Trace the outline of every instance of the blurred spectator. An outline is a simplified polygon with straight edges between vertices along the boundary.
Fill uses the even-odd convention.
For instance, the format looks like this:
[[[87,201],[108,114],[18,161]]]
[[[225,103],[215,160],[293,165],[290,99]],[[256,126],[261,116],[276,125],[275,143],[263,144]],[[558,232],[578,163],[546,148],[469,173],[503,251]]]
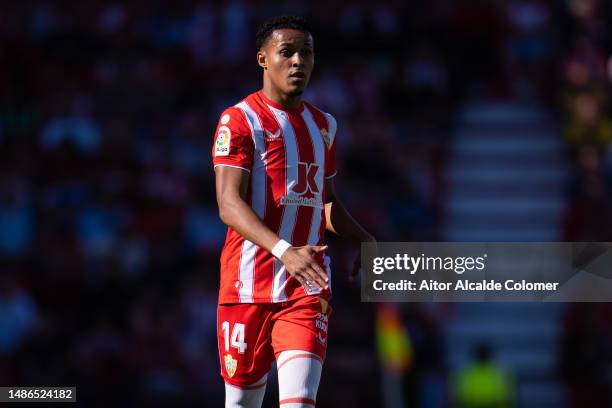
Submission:
[[[32,333],[36,326],[38,318],[38,310],[34,301],[29,293],[18,286],[12,274],[6,274],[0,278],[0,355],[5,355],[16,352],[22,344],[26,336]]]
[[[58,147],[64,143],[73,145],[75,150],[83,154],[90,154],[94,152],[98,149],[101,142],[100,137],[100,131],[97,125],[91,118],[91,98],[85,95],[77,95],[72,98],[71,105],[68,112],[61,116],[51,118],[43,128],[40,141],[41,145],[44,149],[53,149]],[[66,95],[61,95],[56,102],[60,106],[69,102],[65,100],[71,98]]]
[[[33,238],[34,230],[34,214],[32,210],[31,193],[29,190],[28,182],[23,175],[15,174],[7,174],[0,183],[0,256],[9,258],[13,257],[26,255],[30,249],[30,245]]]

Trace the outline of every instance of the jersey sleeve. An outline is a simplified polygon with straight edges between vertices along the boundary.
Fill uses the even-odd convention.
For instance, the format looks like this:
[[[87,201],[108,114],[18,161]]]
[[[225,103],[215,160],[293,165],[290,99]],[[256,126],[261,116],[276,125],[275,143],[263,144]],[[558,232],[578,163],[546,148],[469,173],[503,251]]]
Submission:
[[[250,129],[247,123],[243,112],[238,108],[232,107],[225,110],[222,114],[216,129],[214,143],[212,149],[213,163],[215,168],[218,166],[228,166],[240,168],[250,172],[253,164],[253,159],[254,145]]]
[[[328,148],[326,154],[325,178],[330,178],[336,175],[337,171],[336,162],[336,141],[337,123],[335,118],[329,113],[325,113],[326,118],[328,123]]]

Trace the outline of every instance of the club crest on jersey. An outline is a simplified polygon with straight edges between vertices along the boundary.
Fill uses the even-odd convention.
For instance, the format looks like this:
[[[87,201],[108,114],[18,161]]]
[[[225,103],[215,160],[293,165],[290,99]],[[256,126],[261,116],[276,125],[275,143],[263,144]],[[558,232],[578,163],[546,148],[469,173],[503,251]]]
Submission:
[[[238,361],[231,356],[230,354],[226,354],[225,356],[224,354],[224,359],[226,371],[228,375],[230,378],[234,376],[237,369]]]
[[[229,155],[230,145],[231,133],[230,129],[226,126],[221,126],[218,131],[217,136],[215,143],[215,156],[225,156]]]
[[[326,128],[321,128],[320,131],[321,135],[322,135],[325,142],[329,151],[330,147],[331,149],[331,141],[329,133]]]

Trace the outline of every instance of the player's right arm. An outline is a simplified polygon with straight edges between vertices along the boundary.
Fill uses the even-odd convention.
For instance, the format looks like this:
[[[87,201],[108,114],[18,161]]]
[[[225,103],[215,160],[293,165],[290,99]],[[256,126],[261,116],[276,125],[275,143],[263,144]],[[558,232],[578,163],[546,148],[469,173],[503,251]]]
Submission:
[[[223,222],[249,241],[270,252],[281,238],[265,225],[246,201],[247,192],[252,162],[253,143],[248,128],[241,123],[241,113],[234,110],[227,110],[224,114],[217,130],[217,136],[213,150],[215,169],[216,195],[220,217]],[[314,255],[325,250],[325,246],[308,246],[296,247],[291,246],[285,250],[280,259],[285,266],[288,273],[300,282],[303,286],[307,286],[307,281],[313,284],[320,289],[326,289],[328,285],[328,278],[322,267],[316,262]]]

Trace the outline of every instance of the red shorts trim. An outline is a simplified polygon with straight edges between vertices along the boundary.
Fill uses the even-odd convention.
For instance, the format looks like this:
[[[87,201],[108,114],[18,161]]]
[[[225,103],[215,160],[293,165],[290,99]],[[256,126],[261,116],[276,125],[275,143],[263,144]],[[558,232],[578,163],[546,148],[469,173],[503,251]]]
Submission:
[[[326,355],[329,317],[332,309],[326,299],[315,296],[307,296],[289,302],[277,303],[219,305],[217,313],[218,346],[221,368],[221,375],[228,384],[241,388],[250,387],[270,371],[273,362],[282,351],[299,350],[306,352],[305,356],[318,359],[322,364]],[[298,357],[293,355],[290,359]]]

